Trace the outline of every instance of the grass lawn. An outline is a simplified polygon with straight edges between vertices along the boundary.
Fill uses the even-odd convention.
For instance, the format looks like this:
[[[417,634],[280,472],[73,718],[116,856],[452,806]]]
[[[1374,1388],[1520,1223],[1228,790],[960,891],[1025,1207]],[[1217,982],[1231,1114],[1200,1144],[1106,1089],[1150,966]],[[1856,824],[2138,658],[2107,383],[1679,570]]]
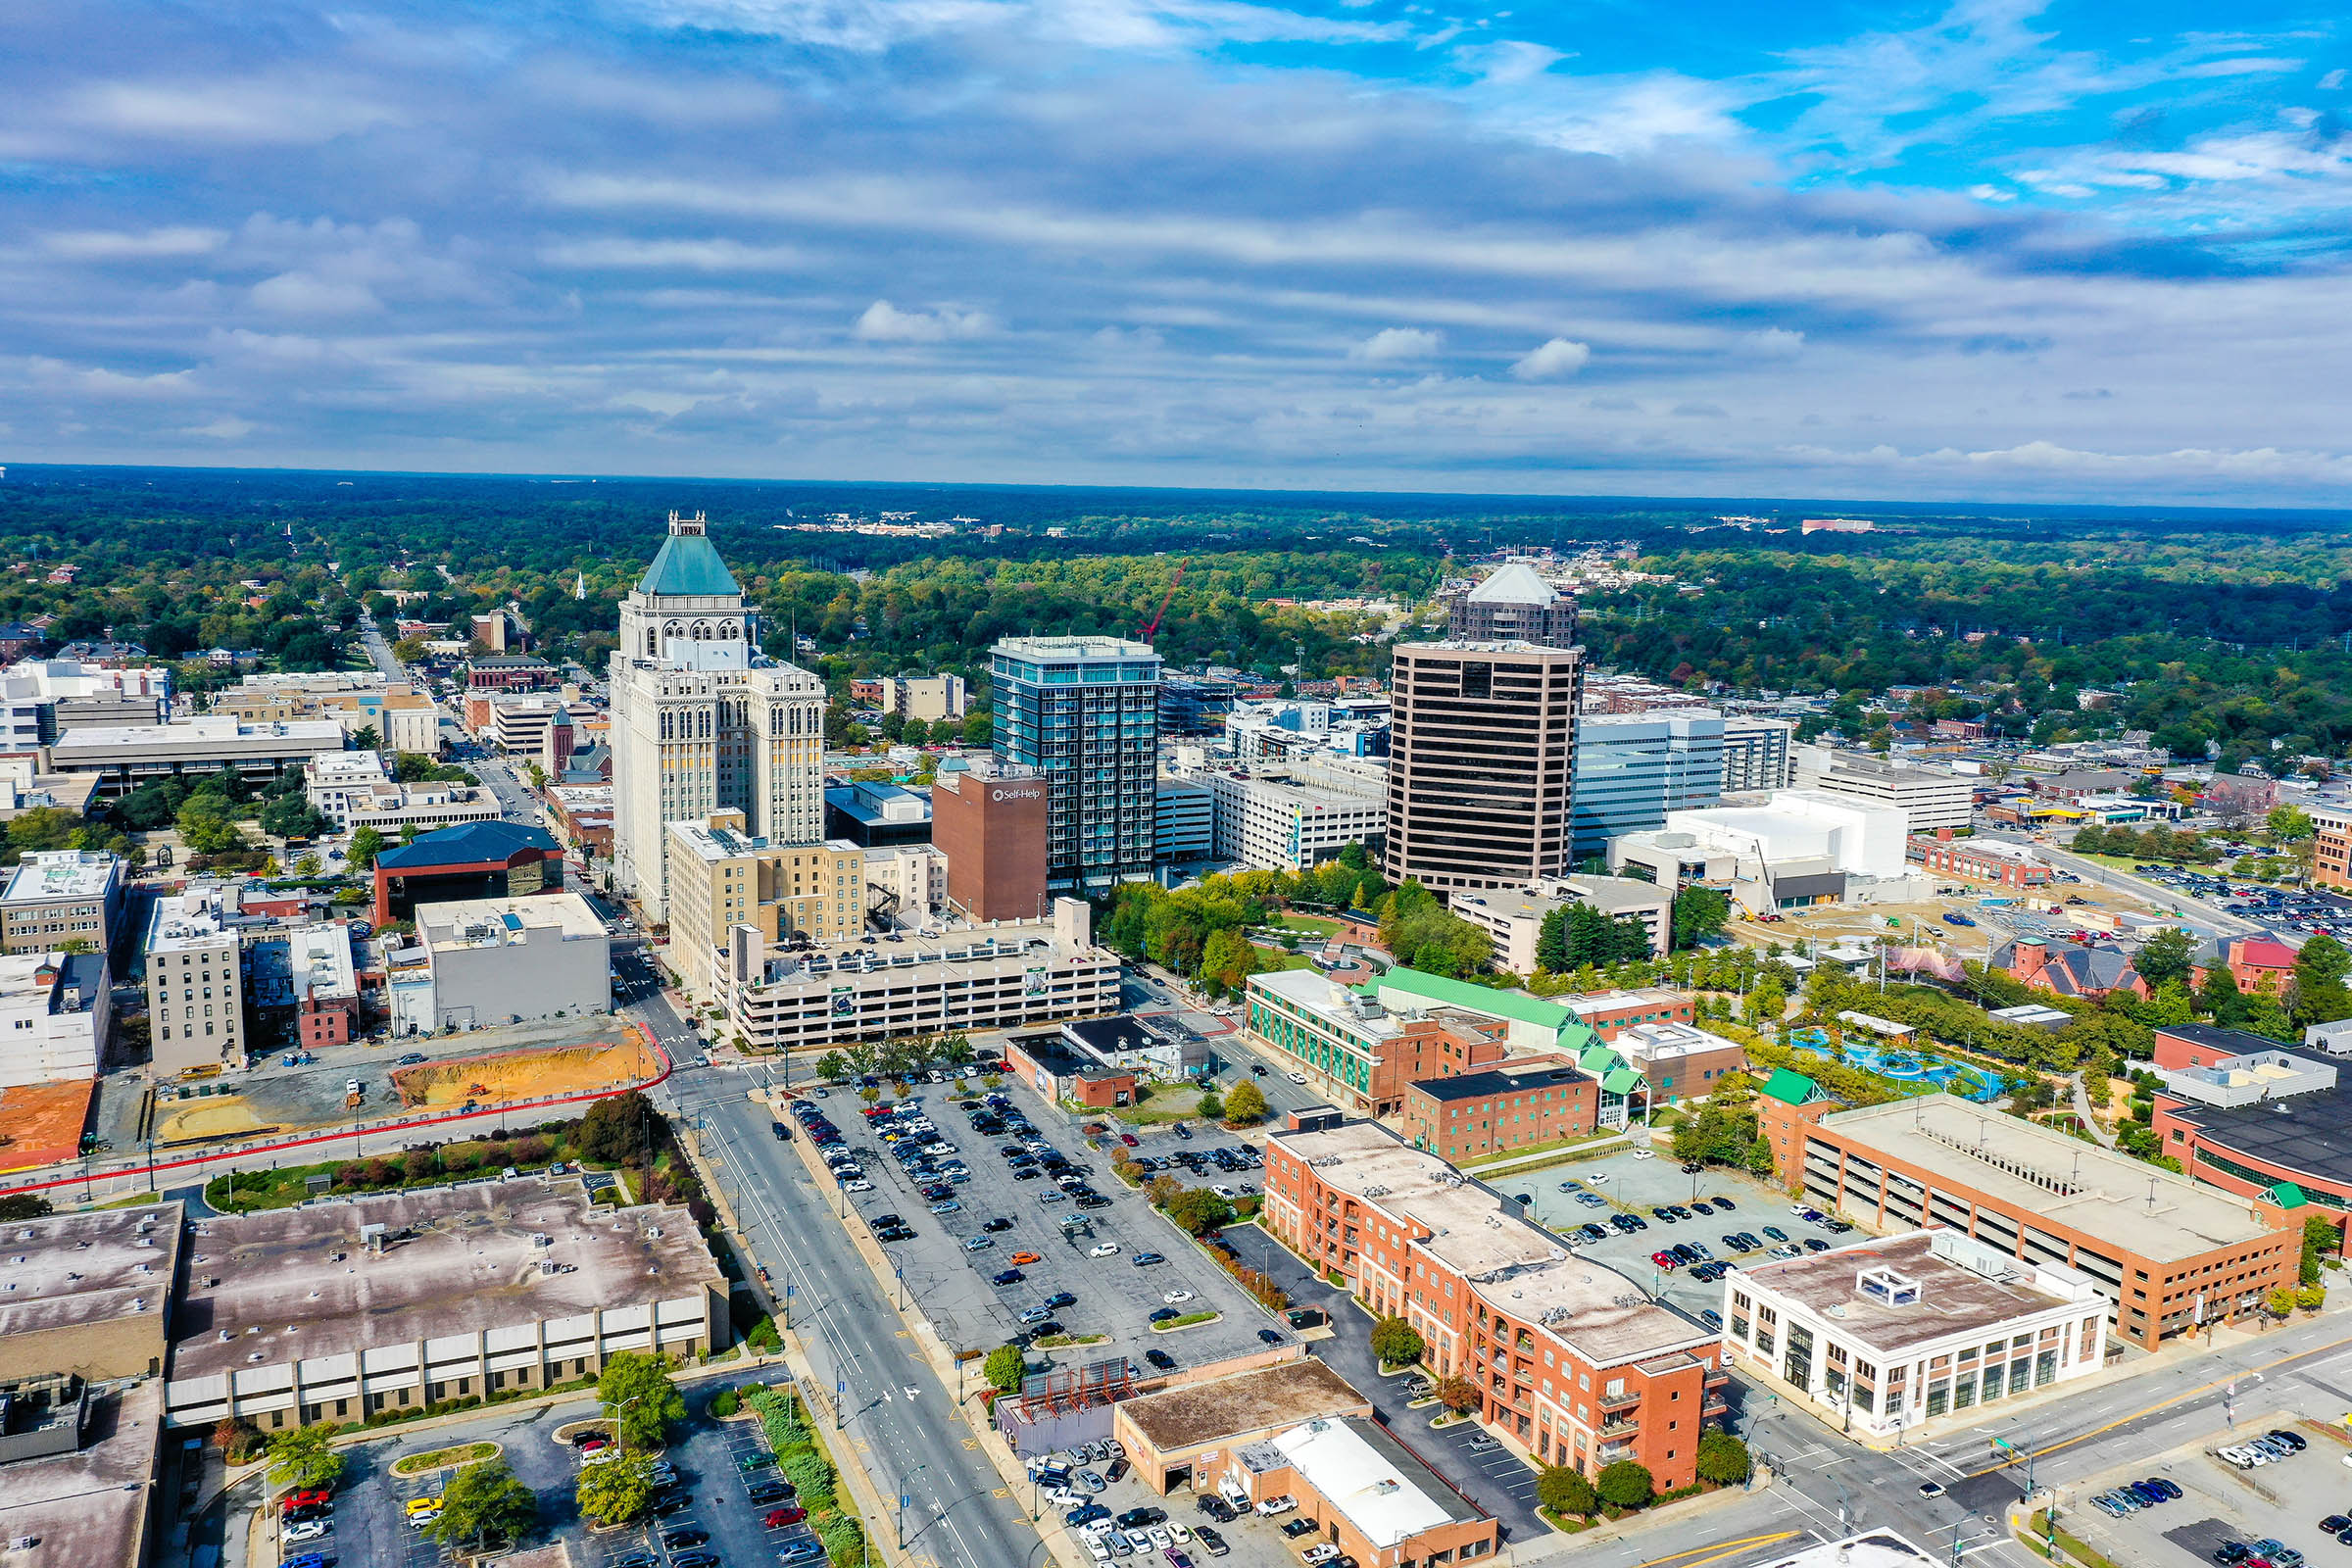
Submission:
[[[1595,1144],[1623,1140],[1625,1135],[1614,1130],[1577,1139],[1552,1141],[1515,1150],[1477,1161],[1465,1161],[1460,1168],[1472,1172],[1525,1159],[1534,1162],[1519,1168],[1531,1171],[1571,1158],[1579,1151]],[[1519,1171],[1505,1171],[1504,1175],[1516,1175]],[[1544,1160],[1544,1154],[1555,1157]]]
[[[1288,953],[1281,949],[1262,946],[1254,946],[1261,971],[1275,971],[1309,967],[1309,958],[1304,953]]]
[[[1266,928],[1276,930],[1289,930],[1327,939],[1339,933],[1343,928],[1339,921],[1291,913]]]

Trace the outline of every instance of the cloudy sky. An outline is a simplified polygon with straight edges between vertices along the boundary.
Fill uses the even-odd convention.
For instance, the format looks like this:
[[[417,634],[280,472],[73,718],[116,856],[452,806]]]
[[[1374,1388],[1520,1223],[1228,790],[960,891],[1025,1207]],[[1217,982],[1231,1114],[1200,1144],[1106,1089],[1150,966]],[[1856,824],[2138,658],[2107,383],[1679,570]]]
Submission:
[[[807,477],[1614,493],[2352,505],[2352,24],[2340,4],[1899,4],[1571,0],[1487,11],[1375,0],[492,0],[483,3],[50,2],[0,9],[0,459]]]

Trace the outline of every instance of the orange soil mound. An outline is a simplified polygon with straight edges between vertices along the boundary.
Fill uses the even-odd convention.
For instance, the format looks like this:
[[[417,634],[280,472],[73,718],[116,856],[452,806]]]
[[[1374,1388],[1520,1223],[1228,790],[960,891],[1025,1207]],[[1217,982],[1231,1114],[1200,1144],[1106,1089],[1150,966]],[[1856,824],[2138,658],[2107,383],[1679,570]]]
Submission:
[[[658,1057],[634,1038],[618,1042],[526,1050],[482,1056],[451,1058],[395,1070],[391,1075],[405,1107],[449,1107],[473,1100],[489,1104],[613,1089],[650,1078],[661,1070]]]

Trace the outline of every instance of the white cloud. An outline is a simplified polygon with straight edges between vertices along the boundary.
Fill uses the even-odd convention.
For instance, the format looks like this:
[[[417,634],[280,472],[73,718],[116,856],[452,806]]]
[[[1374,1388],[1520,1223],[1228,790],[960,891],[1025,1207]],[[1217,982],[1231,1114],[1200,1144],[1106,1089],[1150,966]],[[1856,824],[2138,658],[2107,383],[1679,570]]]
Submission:
[[[205,424],[183,427],[183,433],[230,443],[240,441],[258,427],[254,423],[236,416],[222,416]]]
[[[792,270],[807,265],[808,254],[791,246],[752,245],[724,237],[646,239],[623,236],[605,236],[553,242],[540,248],[539,258],[553,266],[591,269],[635,270],[680,270],[705,272]]]
[[[314,80],[245,78],[229,80],[107,81],[88,83],[69,94],[63,118],[84,127],[125,135],[202,144],[258,146],[316,144],[400,119],[391,109],[373,103],[361,91]]]
[[[294,270],[277,274],[255,285],[249,292],[249,300],[258,309],[274,315],[309,317],[346,316],[377,313],[385,309],[382,300],[364,283],[326,278],[310,271]]]
[[[1746,352],[1757,357],[1772,359],[1792,359],[1802,351],[1806,340],[1804,332],[1773,327],[1745,334],[1740,341]]]
[[[2333,91],[2341,89],[2347,80],[2347,70],[2339,68],[2328,72],[2319,79],[2317,85],[2321,90]]]
[[[1390,327],[1377,332],[1369,338],[1350,346],[1348,358],[1370,362],[1391,362],[1425,358],[1436,353],[1441,345],[1441,333],[1424,329]]]
[[[994,329],[994,323],[984,312],[958,313],[948,309],[930,313],[901,311],[886,299],[877,299],[858,318],[854,329],[858,338],[871,342],[931,343],[981,336]]]
[[[1510,367],[1511,374],[1521,380],[1536,381],[1559,379],[1576,374],[1591,359],[1591,351],[1587,344],[1555,336],[1522,357]]]
[[[188,226],[151,228],[143,231],[97,230],[56,231],[40,235],[40,247],[49,254],[79,261],[98,261],[181,258],[205,255],[217,250],[227,237],[225,230]]]

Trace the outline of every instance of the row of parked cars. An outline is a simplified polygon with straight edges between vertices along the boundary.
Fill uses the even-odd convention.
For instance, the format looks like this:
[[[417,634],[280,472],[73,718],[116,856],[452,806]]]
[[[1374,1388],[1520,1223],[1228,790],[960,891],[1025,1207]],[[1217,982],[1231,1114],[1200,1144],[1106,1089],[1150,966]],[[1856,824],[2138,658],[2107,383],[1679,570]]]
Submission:
[[[2142,1481],[2132,1482],[2091,1498],[2091,1504],[2115,1518],[2180,1498],[2183,1494],[2178,1485],[2162,1477],[2152,1477]]]
[[[2285,1460],[2305,1450],[2309,1440],[2287,1429],[2274,1429],[2261,1436],[2240,1444],[2217,1449],[2217,1455],[2240,1469],[2250,1469]]]

